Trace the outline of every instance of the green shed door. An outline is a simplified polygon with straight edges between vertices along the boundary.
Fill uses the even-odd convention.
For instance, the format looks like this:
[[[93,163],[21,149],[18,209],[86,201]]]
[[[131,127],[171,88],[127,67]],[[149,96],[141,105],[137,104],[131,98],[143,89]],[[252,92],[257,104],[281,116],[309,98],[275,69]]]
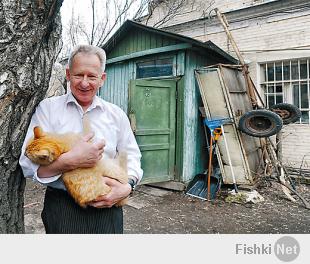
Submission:
[[[149,183],[162,182],[174,179],[175,151],[176,97],[176,82],[172,80],[130,80],[129,105],[129,115],[132,127],[142,154],[142,167],[144,171],[144,175],[141,183]]]

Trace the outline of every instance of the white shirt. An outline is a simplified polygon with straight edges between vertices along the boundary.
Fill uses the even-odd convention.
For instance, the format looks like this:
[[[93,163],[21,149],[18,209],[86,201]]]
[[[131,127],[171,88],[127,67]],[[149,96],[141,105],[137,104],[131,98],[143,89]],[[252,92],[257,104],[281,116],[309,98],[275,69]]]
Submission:
[[[66,189],[60,175],[47,178],[38,178],[37,171],[40,166],[32,162],[24,155],[26,144],[33,135],[33,127],[40,126],[45,132],[60,133],[66,133],[68,132],[83,133],[83,116],[87,114],[91,127],[95,134],[95,139],[105,139],[104,153],[103,157],[115,158],[117,153],[121,151],[126,151],[128,156],[128,175],[136,178],[139,183],[143,174],[140,163],[141,155],[139,148],[131,129],[129,121],[126,114],[121,108],[102,99],[96,96],[95,97],[90,107],[84,112],[82,108],[71,93],[65,95],[44,99],[37,107],[35,112],[32,117],[22,148],[22,153],[19,161],[25,177],[30,177],[39,182],[55,188]]]

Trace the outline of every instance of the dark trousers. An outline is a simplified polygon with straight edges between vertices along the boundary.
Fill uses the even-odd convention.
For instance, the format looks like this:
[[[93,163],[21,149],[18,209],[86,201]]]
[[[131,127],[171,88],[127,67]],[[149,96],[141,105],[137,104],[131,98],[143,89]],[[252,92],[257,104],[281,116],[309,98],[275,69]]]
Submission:
[[[98,209],[90,206],[85,209],[80,207],[66,191],[61,190],[49,187],[47,187],[45,195],[44,206],[43,210],[41,214],[46,233],[49,234],[119,234],[123,233],[123,212],[121,207],[104,208]]]

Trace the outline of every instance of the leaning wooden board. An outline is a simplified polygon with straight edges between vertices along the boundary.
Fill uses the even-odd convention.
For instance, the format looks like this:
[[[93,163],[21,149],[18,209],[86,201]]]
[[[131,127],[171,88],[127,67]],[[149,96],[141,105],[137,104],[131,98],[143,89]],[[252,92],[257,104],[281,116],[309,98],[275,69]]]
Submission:
[[[217,154],[223,178],[224,184],[233,184],[232,175],[229,165],[227,151],[229,152],[237,184],[253,184],[255,179],[256,174],[259,163],[259,153],[258,149],[259,143],[256,139],[239,132],[236,125],[238,121],[239,116],[251,110],[251,104],[247,95],[244,80],[241,72],[237,69],[221,66],[198,68],[195,73],[207,117],[212,119],[227,118],[233,121],[224,125],[225,135],[227,140],[228,150],[225,147],[222,137],[218,142]]]

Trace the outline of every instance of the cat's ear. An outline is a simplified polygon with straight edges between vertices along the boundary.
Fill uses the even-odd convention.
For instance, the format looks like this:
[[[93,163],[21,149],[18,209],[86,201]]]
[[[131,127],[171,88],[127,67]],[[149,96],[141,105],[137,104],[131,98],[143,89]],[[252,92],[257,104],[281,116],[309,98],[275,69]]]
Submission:
[[[44,133],[42,129],[38,126],[37,126],[35,127],[34,128],[34,138],[37,139],[45,135],[44,134]]]

